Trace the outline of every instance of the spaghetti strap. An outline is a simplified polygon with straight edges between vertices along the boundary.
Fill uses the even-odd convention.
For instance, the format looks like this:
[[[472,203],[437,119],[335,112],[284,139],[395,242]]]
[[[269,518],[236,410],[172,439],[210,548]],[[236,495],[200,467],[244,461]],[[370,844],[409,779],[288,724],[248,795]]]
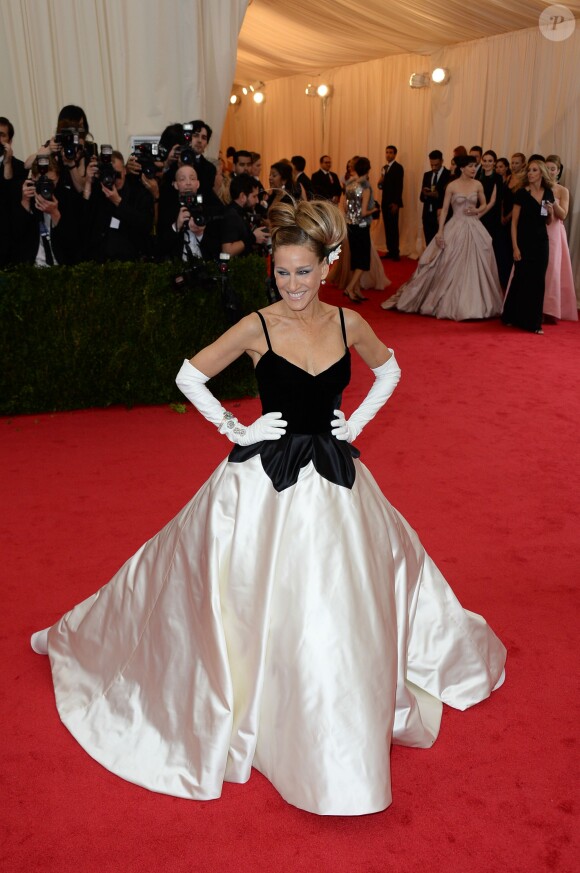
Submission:
[[[345,349],[348,349],[348,345],[347,341],[345,323],[343,309],[339,306],[339,312],[341,324],[342,334],[345,346]]]
[[[258,311],[255,312],[260,318],[267,343],[269,351],[273,351],[270,340],[265,320],[262,314]]]

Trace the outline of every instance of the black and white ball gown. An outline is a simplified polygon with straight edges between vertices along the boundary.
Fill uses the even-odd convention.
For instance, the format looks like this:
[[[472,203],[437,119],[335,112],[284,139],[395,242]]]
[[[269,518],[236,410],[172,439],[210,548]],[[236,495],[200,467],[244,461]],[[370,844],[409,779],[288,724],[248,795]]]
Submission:
[[[253,766],[263,773],[290,804],[318,814],[356,815],[380,811],[391,803],[389,744],[429,747],[437,737],[443,702],[462,710],[484,699],[503,679],[505,648],[480,616],[464,610],[406,522],[386,500],[354,447],[331,436],[329,424],[350,378],[350,358],[340,309],[345,355],[315,377],[269,348],[255,368],[264,411],[281,411],[289,426],[283,438],[234,449],[180,513],[131,557],[107,585],[66,614],[48,630],[48,646],[58,710],[62,721],[91,756],[117,775],[152,790],[199,801],[220,797],[223,781],[246,782]]]
[[[459,321],[463,320],[491,318],[501,314],[503,302],[491,236],[476,216],[466,214],[466,208],[477,208],[478,196],[475,192],[467,196],[453,193],[451,200],[453,215],[444,228],[445,247],[440,249],[435,237],[420,257],[416,272],[399,290],[396,294],[382,304],[382,308],[397,310]]]

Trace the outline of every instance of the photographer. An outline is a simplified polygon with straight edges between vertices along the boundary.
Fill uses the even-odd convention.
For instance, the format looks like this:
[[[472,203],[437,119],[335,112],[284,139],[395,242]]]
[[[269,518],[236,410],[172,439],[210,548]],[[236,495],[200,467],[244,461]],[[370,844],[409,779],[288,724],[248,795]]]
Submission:
[[[157,237],[157,258],[162,259],[179,259],[190,262],[194,259],[216,259],[220,254],[220,241],[217,229],[219,222],[205,214],[203,203],[198,203],[197,198],[200,187],[195,169],[188,164],[178,168],[173,185],[176,195],[177,203],[174,214],[169,222],[159,223]]]
[[[18,197],[18,189],[22,180],[26,177],[26,172],[23,162],[14,157],[12,145],[14,134],[14,127],[6,117],[0,117],[0,268],[7,266],[14,259],[12,229],[12,212],[15,201]]]
[[[255,207],[258,202],[259,194],[259,183],[246,172],[232,178],[230,185],[231,204],[224,213],[221,251],[231,256],[251,254],[256,245],[266,246],[270,238],[265,227],[258,227],[252,230],[249,220],[249,214]]]
[[[86,168],[91,157],[85,150],[91,151],[89,127],[85,112],[81,107],[74,105],[67,105],[61,109],[57,122],[56,133],[38,149],[38,154],[47,148],[57,159],[59,163],[59,180],[62,187],[74,189],[77,193],[82,194],[85,182]],[[36,152],[25,161],[26,170],[31,167],[36,158]]]
[[[50,266],[75,263],[77,250],[77,237],[78,217],[76,195],[61,188],[59,194],[59,166],[55,157],[47,151],[39,155],[31,167],[31,177],[22,183],[20,203],[16,207],[13,214],[13,223],[15,250],[13,259],[15,263],[27,263],[39,266]]]
[[[150,191],[146,190],[135,175],[127,175],[123,154],[103,145],[99,162],[94,159],[88,164],[83,192],[83,259],[99,262],[141,260],[151,254],[154,207],[154,199]]]

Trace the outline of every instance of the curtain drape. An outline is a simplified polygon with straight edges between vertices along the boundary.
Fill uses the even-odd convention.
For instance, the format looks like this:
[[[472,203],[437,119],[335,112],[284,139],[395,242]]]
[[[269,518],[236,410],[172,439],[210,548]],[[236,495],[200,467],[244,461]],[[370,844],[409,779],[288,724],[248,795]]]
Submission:
[[[322,71],[315,81],[324,81],[333,86],[333,95],[325,101],[304,95],[308,77],[303,75],[267,82],[265,103],[258,106],[248,99],[229,109],[222,138],[222,149],[229,145],[259,151],[263,157],[263,181],[267,183],[269,165],[280,158],[302,153],[307,159],[307,173],[317,169],[320,155],[327,152],[333,157],[333,169],[341,175],[347,159],[356,153],[371,158],[371,182],[375,188],[387,143],[399,148],[398,158],[405,168],[404,207],[400,214],[402,252],[416,257],[422,248],[421,205],[418,199],[422,174],[428,167],[427,152],[440,147],[448,164],[454,146],[478,144],[509,157],[514,151],[560,154],[566,169],[561,182],[570,189],[572,202],[567,226],[577,289],[580,293],[580,79],[580,29],[563,42],[551,42],[535,28],[452,46],[431,55],[401,55]],[[451,77],[448,85],[413,89],[409,87],[410,73],[431,71],[436,65],[448,68]],[[373,229],[381,243],[382,226]]]
[[[208,151],[216,154],[235,69],[237,39],[249,0],[71,0],[2,0],[0,7],[0,114],[11,119],[16,131],[14,146],[16,156],[24,158],[53,133],[61,106],[72,103],[84,107],[96,142],[108,142],[125,152],[132,134],[159,134],[168,123],[203,118],[216,132]]]

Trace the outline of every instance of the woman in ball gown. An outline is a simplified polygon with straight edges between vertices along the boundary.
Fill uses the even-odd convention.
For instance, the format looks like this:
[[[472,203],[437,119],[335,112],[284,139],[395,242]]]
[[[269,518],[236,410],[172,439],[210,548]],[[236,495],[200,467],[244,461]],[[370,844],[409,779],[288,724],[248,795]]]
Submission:
[[[382,303],[382,308],[457,320],[490,318],[501,314],[502,301],[496,263],[490,236],[478,219],[487,207],[482,184],[475,180],[475,157],[458,155],[455,160],[461,176],[448,184],[439,218],[439,229],[436,236],[422,254],[415,274],[399,290],[395,295]],[[445,224],[450,205],[453,209],[453,217]]]
[[[248,316],[182,366],[176,381],[200,413],[234,444],[232,450],[184,509],[133,556],[103,589],[71,610],[49,630],[32,635],[33,649],[49,654],[60,717],[82,746],[110,771],[154,791],[202,801],[219,797],[224,781],[247,782],[253,766],[262,772],[289,803],[317,814],[359,815],[383,810],[391,801],[389,753],[391,742],[429,748],[438,735],[443,701],[462,710],[486,698],[504,679],[505,648],[480,616],[463,609],[410,526],[383,496],[353,442],[394,391],[401,374],[394,356],[356,311],[338,309],[319,300],[319,286],[328,274],[328,260],[345,235],[345,218],[332,202],[309,201],[272,207],[270,214],[276,277],[282,300]],[[242,425],[211,393],[205,383],[245,351],[254,362],[263,413],[252,425]],[[339,407],[350,377],[352,346],[372,371],[374,380],[368,395],[348,419]]]
[[[543,161],[530,160],[527,171],[527,183],[515,191],[512,213],[512,239],[514,262],[514,269],[507,289],[502,316],[502,320],[506,325],[515,326],[537,334],[542,334],[542,316],[545,287],[545,279],[549,256],[549,247],[547,225],[552,221],[554,197],[552,190],[553,184]]]
[[[560,319],[578,321],[578,309],[567,237],[564,222],[568,213],[570,199],[568,189],[559,183],[562,167],[560,156],[554,154],[546,157],[546,166],[553,183],[554,204],[552,221],[547,225],[549,244],[549,258],[545,281],[545,289],[543,309],[544,323],[557,324]]]
[[[385,273],[382,262],[373,241],[371,228],[370,268],[361,274],[359,282],[361,291],[372,289],[382,291],[391,284]],[[347,237],[342,244],[342,255],[333,265],[329,274],[328,281],[340,289],[345,290],[352,278],[352,271],[350,261],[350,250]],[[359,156],[355,156],[348,161],[344,178],[345,184],[356,175],[354,169],[355,164],[359,160]],[[342,208],[346,209],[344,198],[341,203]]]

